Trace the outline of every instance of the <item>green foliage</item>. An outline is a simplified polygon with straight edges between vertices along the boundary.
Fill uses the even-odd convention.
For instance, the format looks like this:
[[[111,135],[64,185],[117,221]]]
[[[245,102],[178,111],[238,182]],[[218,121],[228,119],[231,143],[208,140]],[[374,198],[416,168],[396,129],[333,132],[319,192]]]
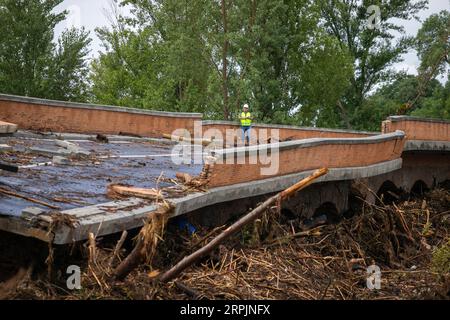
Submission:
[[[61,0],[0,0],[0,33],[2,37],[0,44],[0,92],[19,95],[68,100],[84,101],[87,97],[88,84],[86,80],[88,69],[86,58],[89,42],[87,33],[82,30],[67,30],[61,37],[58,46],[53,42],[55,26],[65,19],[67,12],[55,14],[53,9],[63,1]]]
[[[346,48],[349,52],[353,63],[355,72],[351,78],[351,85],[340,99],[341,125],[343,124],[347,127],[367,127],[361,124],[368,115],[364,112],[364,101],[375,86],[390,80],[395,73],[390,67],[401,60],[401,56],[412,44],[412,39],[404,37],[395,42],[394,33],[404,34],[404,28],[394,21],[399,19],[406,20],[413,18],[419,10],[423,9],[428,1],[402,1],[392,0],[388,1],[374,0],[355,1],[351,0],[318,0],[323,19],[322,22],[327,31],[337,40],[342,48]],[[371,5],[378,5],[381,12],[381,22],[378,28],[368,28],[367,23],[371,13],[367,12],[367,8]]]
[[[420,71],[423,72],[430,68],[435,67],[436,70],[433,72],[433,76],[444,73],[446,70],[449,63],[449,57],[448,57],[450,46],[449,36],[450,28],[450,11],[442,11],[438,14],[431,15],[423,24],[416,37],[415,42],[419,58],[421,62],[420,67]]]
[[[383,86],[372,95],[363,101],[362,107],[354,113],[354,117],[357,121],[355,127],[359,129],[377,129],[378,124],[389,115],[398,113],[400,107],[414,102],[414,106],[405,111],[414,116],[445,119],[450,119],[450,83],[449,78],[444,86],[435,79],[439,74],[443,75],[448,67],[448,52],[449,48],[448,35],[450,28],[450,12],[443,11],[438,14],[432,15],[424,22],[414,41],[421,62],[418,76],[408,75],[402,73],[396,74],[393,82]]]
[[[440,275],[446,275],[450,273],[450,240],[449,240],[440,247],[434,250],[432,260],[432,270]]]
[[[152,1],[129,0],[121,2],[132,6],[132,18],[116,16],[116,25],[109,30],[103,29],[98,31],[107,50],[93,65],[92,81],[94,98],[97,102],[167,110],[203,112],[208,119],[234,119],[239,112],[243,103],[249,103],[258,121],[302,124],[313,125],[322,121],[349,84],[352,68],[347,49],[340,47],[337,42],[318,27],[319,11],[313,1],[303,0],[257,0],[186,1],[164,0]]]
[[[411,114],[414,116],[433,118],[444,119],[450,120],[450,79],[448,79],[445,86],[436,86],[433,90],[432,95],[423,98],[421,106],[415,110]]]
[[[378,131],[380,122],[412,101],[414,105],[408,114],[450,119],[449,81],[443,86],[434,78],[444,75],[448,65],[450,15],[447,10],[428,17],[414,39],[405,37],[399,20],[410,20],[427,5],[427,0],[412,1],[406,0],[205,0],[115,0],[116,4],[129,6],[131,16],[122,16],[115,11],[109,28],[96,30],[106,50],[88,66],[89,34],[83,29],[66,30],[57,42],[53,42],[55,26],[64,20],[67,12],[56,14],[54,9],[63,0],[0,0],[0,92],[21,95],[76,101],[85,101],[150,109],[189,112],[202,112],[208,119],[236,119],[244,103],[249,103],[258,122],[339,128],[343,127]],[[415,48],[421,61],[418,77],[394,72],[391,67],[410,48]],[[367,9],[372,4],[381,8],[381,24],[375,30],[367,27],[370,14]]]
[[[83,29],[79,30],[73,28],[63,32],[59,40],[57,49],[54,51],[52,60],[49,64],[48,74],[46,86],[47,90],[45,97],[53,99],[59,100],[80,101],[78,102],[86,101],[90,93],[88,78],[89,72],[89,66],[85,57],[89,54],[88,48],[91,41],[89,37],[89,33]]]
[[[384,85],[372,95],[365,100],[355,116],[360,118],[355,128],[380,131],[380,123],[390,115],[396,114],[400,106],[412,100],[417,94],[417,89],[419,82],[419,78],[415,76],[401,73],[396,76],[396,80],[390,84]],[[445,87],[435,79],[430,82],[421,98],[417,102],[417,108],[409,114],[415,116],[433,118],[450,119],[450,81],[447,81]]]

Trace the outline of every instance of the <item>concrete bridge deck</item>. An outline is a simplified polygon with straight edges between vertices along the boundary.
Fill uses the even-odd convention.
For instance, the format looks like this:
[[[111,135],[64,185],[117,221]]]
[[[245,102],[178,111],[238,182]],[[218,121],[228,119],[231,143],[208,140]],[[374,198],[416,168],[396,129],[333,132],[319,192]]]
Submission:
[[[202,171],[204,163],[174,164],[171,159],[175,152],[173,142],[157,139],[174,129],[185,129],[193,134],[198,126],[199,118],[197,114],[171,114],[137,111],[126,109],[84,105],[0,95],[0,119],[13,123],[26,113],[29,120],[18,121],[20,130],[37,130],[44,132],[67,132],[61,135],[49,134],[32,134],[21,131],[0,139],[0,145],[11,146],[1,154],[2,161],[23,162],[18,173],[0,172],[0,184],[58,206],[59,210],[53,210],[18,199],[0,197],[0,229],[60,244],[64,244],[86,239],[90,231],[100,236],[140,227],[150,213],[156,210],[157,205],[147,200],[133,198],[110,202],[106,196],[106,186],[111,183],[123,183],[146,188],[156,187],[156,181],[162,172],[169,178],[174,178],[177,171],[197,175]],[[257,136],[274,137],[286,142],[254,145],[249,147],[210,148],[200,149],[200,155],[207,154],[208,170],[207,191],[190,193],[174,198],[166,198],[175,205],[173,216],[192,215],[206,223],[230,217],[230,207],[234,214],[244,213],[264,197],[284,189],[306,176],[317,167],[330,167],[330,173],[300,195],[284,204],[285,209],[304,218],[312,218],[325,204],[330,211],[330,204],[336,214],[342,214],[349,207],[348,198],[355,189],[368,201],[375,201],[376,194],[383,188],[397,188],[410,192],[419,182],[429,188],[450,179],[450,121],[404,117],[391,117],[382,124],[382,133],[269,125],[256,125]],[[57,140],[71,141],[92,154],[88,159],[72,161],[70,165],[55,165],[45,151],[57,154],[59,150],[54,146]],[[235,122],[204,122],[199,124],[206,136],[221,136],[227,141],[235,141]],[[39,127],[31,117],[35,113],[48,112],[46,127]],[[96,133],[110,134],[108,144],[93,141]],[[79,124],[91,110],[105,114],[88,114],[90,128]],[[103,121],[106,116],[109,122],[96,131],[95,121]],[[171,186],[170,182],[160,182],[159,187]],[[123,136],[124,132],[146,138]],[[66,198],[67,203],[52,200]],[[31,156],[26,150],[34,148]],[[156,122],[148,117],[158,117]],[[129,120],[130,113],[135,118]],[[193,151],[199,153],[197,146]]]

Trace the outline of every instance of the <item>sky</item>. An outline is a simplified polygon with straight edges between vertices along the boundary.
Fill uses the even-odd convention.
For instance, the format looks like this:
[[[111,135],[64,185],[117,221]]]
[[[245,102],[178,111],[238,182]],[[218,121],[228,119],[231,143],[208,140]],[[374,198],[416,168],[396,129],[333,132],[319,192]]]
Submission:
[[[65,28],[72,26],[84,26],[87,30],[91,32],[91,37],[93,40],[91,44],[91,57],[98,57],[98,52],[102,50],[101,42],[98,38],[95,33],[96,28],[110,25],[107,12],[111,12],[112,0],[65,0],[55,9],[58,11],[67,10],[70,12],[67,20],[58,25],[56,31],[57,38]],[[393,66],[397,70],[402,70],[416,75],[419,62],[415,51],[412,50],[403,56],[404,61]],[[429,8],[419,13],[419,16],[422,22],[431,15],[445,9],[450,11],[450,0],[429,0]],[[413,19],[408,21],[402,20],[398,20],[405,28],[407,35],[415,36],[422,23]],[[126,13],[126,9],[118,9]]]

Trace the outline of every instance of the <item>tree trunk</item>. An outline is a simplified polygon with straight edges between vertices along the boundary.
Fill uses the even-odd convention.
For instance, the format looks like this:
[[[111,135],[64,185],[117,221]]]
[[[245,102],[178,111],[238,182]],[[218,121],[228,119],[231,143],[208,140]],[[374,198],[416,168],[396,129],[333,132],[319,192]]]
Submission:
[[[223,30],[224,41],[222,51],[222,83],[223,105],[224,119],[229,121],[230,117],[228,106],[229,102],[228,77],[228,59],[227,61],[229,43],[228,38],[228,21],[226,4],[226,0],[221,0]]]

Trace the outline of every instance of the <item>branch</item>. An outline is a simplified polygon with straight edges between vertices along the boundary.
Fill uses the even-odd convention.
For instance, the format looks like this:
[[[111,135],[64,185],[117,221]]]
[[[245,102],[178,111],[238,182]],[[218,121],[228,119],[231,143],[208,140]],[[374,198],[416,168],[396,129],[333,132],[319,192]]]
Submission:
[[[274,204],[280,204],[281,201],[285,200],[293,195],[297,192],[307,187],[320,177],[328,173],[327,167],[322,169],[318,170],[308,177],[280,193],[272,197],[233,224],[218,236],[205,246],[186,257],[173,267],[161,275],[159,279],[162,282],[167,282],[177,277],[182,271],[213,251],[218,246],[231,236],[241,230],[245,226],[252,222],[261,216],[266,210],[268,208]]]

